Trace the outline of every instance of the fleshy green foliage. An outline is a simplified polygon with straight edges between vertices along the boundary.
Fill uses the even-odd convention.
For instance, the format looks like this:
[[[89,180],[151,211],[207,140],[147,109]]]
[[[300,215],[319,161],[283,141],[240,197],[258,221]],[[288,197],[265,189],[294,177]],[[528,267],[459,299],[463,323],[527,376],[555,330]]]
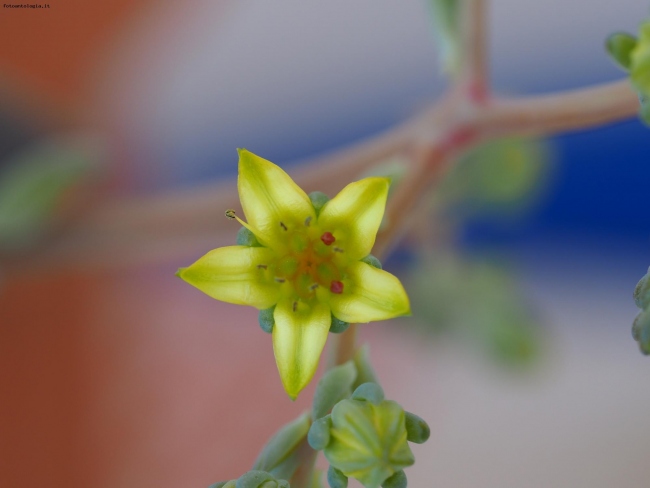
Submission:
[[[344,475],[341,471],[330,465],[327,474],[327,478],[330,488],[347,488],[348,484],[348,477]]]
[[[383,390],[380,385],[370,382],[369,383],[365,383],[356,388],[350,399],[362,401],[367,401],[376,405],[379,405],[385,398]]]
[[[384,482],[382,485],[382,488],[407,488],[407,479],[404,471],[398,471]]]
[[[459,63],[460,46],[459,31],[459,10],[460,4],[459,0],[428,0],[434,25],[434,31],[439,47],[443,68],[446,71],[456,73]]]
[[[430,429],[427,423],[423,419],[416,415],[409,412],[405,412],[405,424],[407,432],[407,438],[409,442],[421,444],[427,441],[430,436]]]
[[[308,435],[308,442],[311,447],[316,450],[321,450],[326,447],[330,440],[331,416],[327,415],[314,421],[310,428]]]
[[[631,52],[636,47],[637,39],[632,35],[625,33],[615,33],[610,35],[606,41],[606,48],[609,54],[619,67],[629,72],[631,65]]]
[[[310,415],[306,413],[283,427],[268,441],[255,462],[253,469],[267,472],[278,478],[285,479],[290,479],[293,475],[299,464],[299,460],[297,454],[297,449],[300,443],[306,439],[310,426]]]
[[[342,365],[334,367],[325,373],[318,383],[314,396],[312,408],[312,418],[315,420],[327,415],[336,404],[343,399],[348,398],[352,392],[352,387],[357,375],[353,361],[349,361]]]
[[[633,296],[636,304],[641,310],[633,322],[632,333],[633,337],[637,342],[642,353],[646,355],[650,355],[650,267],[648,273],[641,278],[635,288]]]
[[[484,262],[464,261],[452,254],[439,254],[434,258],[430,258],[411,272],[410,290],[415,318],[431,333],[445,333],[479,347],[490,358],[500,365],[518,369],[534,365],[540,354],[545,338],[543,330],[536,322],[524,298],[513,280],[504,269]]]
[[[248,229],[244,227],[241,227],[237,234],[236,241],[237,245],[252,247],[260,247],[261,245],[253,233]]]
[[[281,479],[277,479],[269,473],[257,470],[253,470],[246,473],[236,480],[232,480],[213,484],[208,488],[290,488],[289,483],[285,480]]]
[[[547,145],[537,140],[516,138],[510,138],[489,142],[470,151],[457,162],[442,182],[437,195],[440,206],[451,209],[462,217],[477,215],[507,216],[516,215],[530,206],[542,189],[549,173],[550,163],[550,152]]]
[[[369,345],[365,345],[360,347],[355,354],[354,361],[357,372],[357,377],[352,387],[355,389],[362,384],[370,382],[379,384],[376,373],[370,362],[369,351]]]
[[[6,169],[0,172],[0,248],[11,249],[24,246],[39,238],[48,229],[51,220],[66,201],[74,202],[74,190],[98,175],[103,159],[103,148],[96,141],[85,138],[72,138],[47,141],[17,154],[11,159],[5,162]]]
[[[626,33],[614,33],[606,40],[606,50],[619,67],[629,73],[630,81],[639,94],[640,104],[639,118],[646,124],[650,126],[650,107],[647,101],[650,97],[650,20],[645,20],[639,27],[638,38]]]

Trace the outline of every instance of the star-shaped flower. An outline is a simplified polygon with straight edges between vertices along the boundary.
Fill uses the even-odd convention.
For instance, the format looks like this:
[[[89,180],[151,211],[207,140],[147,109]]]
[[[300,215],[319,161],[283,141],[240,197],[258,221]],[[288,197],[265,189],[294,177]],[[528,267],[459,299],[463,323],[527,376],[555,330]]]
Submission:
[[[308,384],[315,372],[331,326],[340,322],[359,323],[388,319],[410,313],[409,300],[399,280],[391,274],[379,268],[369,256],[383,216],[390,182],[386,177],[371,177],[349,184],[334,198],[325,203],[317,197],[310,198],[280,167],[246,150],[239,150],[239,167],[238,190],[243,210],[248,222],[239,221],[255,238],[251,246],[238,245],[215,249],[178,273],[182,279],[214,298],[225,302],[252,306],[264,311],[271,318],[274,353],[282,382],[287,393],[293,398]]]

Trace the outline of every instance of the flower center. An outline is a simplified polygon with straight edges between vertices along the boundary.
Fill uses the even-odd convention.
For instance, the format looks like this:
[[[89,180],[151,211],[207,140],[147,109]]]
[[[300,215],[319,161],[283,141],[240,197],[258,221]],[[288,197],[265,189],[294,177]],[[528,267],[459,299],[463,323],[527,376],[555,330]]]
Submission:
[[[305,226],[294,229],[285,225],[280,226],[286,230],[287,244],[286,251],[277,261],[273,267],[275,281],[281,285],[283,295],[294,300],[296,305],[293,309],[299,309],[298,302],[328,301],[331,293],[342,294],[344,289],[343,277],[337,262],[337,256],[344,252],[342,248],[331,245],[336,241],[336,237],[329,231],[324,232],[306,221]]]

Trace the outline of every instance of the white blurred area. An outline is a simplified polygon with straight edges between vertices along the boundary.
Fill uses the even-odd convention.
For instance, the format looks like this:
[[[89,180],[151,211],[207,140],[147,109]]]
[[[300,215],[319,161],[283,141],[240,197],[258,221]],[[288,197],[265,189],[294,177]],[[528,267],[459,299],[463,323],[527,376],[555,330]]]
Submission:
[[[126,133],[137,160],[145,166],[140,173],[141,183],[151,185],[151,170],[164,174],[162,184],[186,183],[233,171],[236,147],[246,147],[279,162],[302,158],[376,132],[402,119],[442,92],[445,80],[439,70],[427,5],[423,0],[301,2],[297,0],[240,0],[234,1],[190,0],[143,11],[141,21],[124,30],[121,41],[113,44],[97,74],[102,110]],[[507,93],[541,92],[620,78],[621,74],[603,54],[603,41],[613,30],[633,30],[649,9],[645,0],[596,1],[576,0],[496,0],[491,2],[490,35],[493,76],[497,89]]]
[[[101,108],[124,133],[139,165],[140,184],[165,186],[205,182],[234,169],[237,147],[246,147],[279,162],[306,157],[372,133],[401,119],[443,91],[444,78],[440,76],[425,2],[396,0],[380,2],[370,0],[313,2],[293,0],[219,2],[190,0],[167,6],[148,22],[149,28],[125,33],[124,39],[105,59],[99,97],[105,104]],[[647,457],[650,447],[648,360],[637,351],[629,330],[636,311],[630,293],[647,266],[648,252],[632,264],[624,251],[603,256],[585,255],[579,246],[569,251],[569,259],[544,246],[522,258],[522,280],[553,334],[546,367],[533,376],[517,377],[497,373],[459,347],[431,347],[390,331],[389,324],[368,335],[375,355],[382,358],[380,370],[387,378],[386,392],[432,424],[432,440],[414,449],[418,463],[407,472],[412,487],[497,488],[642,488],[648,486]],[[603,54],[603,39],[614,30],[632,30],[649,9],[647,0],[594,1],[580,0],[494,0],[491,16],[491,48],[496,89],[509,93],[528,93],[574,87],[622,77]],[[592,262],[607,261],[606,272],[593,271]],[[412,380],[407,384],[398,379],[399,372],[407,372]],[[153,172],[160,176],[153,183],[147,180]]]

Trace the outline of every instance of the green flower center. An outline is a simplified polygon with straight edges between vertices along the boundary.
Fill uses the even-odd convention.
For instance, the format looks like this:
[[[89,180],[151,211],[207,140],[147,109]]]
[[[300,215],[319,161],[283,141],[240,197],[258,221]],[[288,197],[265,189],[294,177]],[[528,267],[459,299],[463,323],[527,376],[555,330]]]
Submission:
[[[337,246],[335,234],[328,230],[321,229],[316,225],[312,225],[309,218],[302,226],[293,226],[281,222],[280,227],[286,232],[285,250],[277,254],[277,260],[268,264],[266,268],[262,268],[268,279],[273,279],[281,288],[284,297],[294,300],[294,311],[304,304],[310,305],[316,302],[328,302],[332,293],[341,295],[345,288],[345,275],[342,271],[345,251],[341,247]]]

